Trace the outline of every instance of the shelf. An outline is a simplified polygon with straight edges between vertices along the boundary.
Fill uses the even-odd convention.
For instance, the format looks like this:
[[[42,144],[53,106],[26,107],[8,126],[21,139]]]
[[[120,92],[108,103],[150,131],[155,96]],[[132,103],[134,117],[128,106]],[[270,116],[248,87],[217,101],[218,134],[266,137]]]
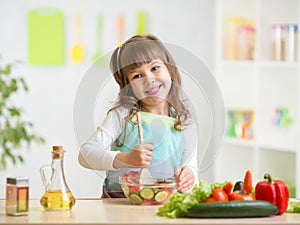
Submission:
[[[298,69],[299,67],[299,62],[295,62],[275,61],[268,61],[246,60],[220,60],[217,62],[217,66],[224,67],[233,67],[237,68],[250,67],[272,68],[272,69],[276,68],[289,69]]]
[[[224,139],[224,143],[227,144],[240,146],[247,147],[254,147],[256,144],[257,143],[253,140],[249,140],[243,139],[233,138],[227,137]]]
[[[232,171],[239,170],[252,169],[255,176],[260,176],[262,172],[267,171],[284,179],[294,182],[296,187],[296,196],[300,198],[300,87],[300,29],[296,38],[298,44],[295,50],[298,54],[295,61],[273,61],[273,53],[274,47],[273,43],[274,33],[273,24],[300,24],[300,0],[216,0],[216,33],[219,38],[216,39],[216,45],[215,68],[217,80],[222,92],[226,109],[253,109],[255,113],[253,124],[254,140],[247,140],[235,138],[225,137],[223,142],[222,153],[217,164],[216,179],[223,178],[229,174],[233,177],[239,176]],[[253,40],[253,33],[245,32],[246,19],[252,20],[250,26],[255,27],[255,37]],[[238,164],[224,163],[224,159],[231,159],[238,154],[243,154]],[[245,45],[241,45],[244,37],[253,44],[249,49],[249,42]],[[245,50],[252,54],[243,55],[239,53],[244,50],[243,46],[248,46]],[[285,173],[287,167],[289,174]],[[245,58],[250,60],[240,60]]]
[[[226,137],[224,140],[224,144],[231,145],[239,146],[244,147],[249,147],[253,148],[256,147],[262,149],[267,149],[285,152],[296,152],[297,150],[296,146],[294,146],[291,144],[283,145],[285,144],[277,144],[265,143],[259,142],[255,140],[250,140],[234,138]]]
[[[270,68],[274,69],[274,68],[291,69],[298,69],[299,65],[299,62],[289,62],[281,61],[283,62],[271,61],[259,61],[261,62],[257,62],[257,66],[262,67]]]
[[[277,151],[286,152],[295,153],[297,150],[298,149],[294,146],[283,145],[266,143],[263,143],[259,144],[259,146],[261,149],[268,149]]]

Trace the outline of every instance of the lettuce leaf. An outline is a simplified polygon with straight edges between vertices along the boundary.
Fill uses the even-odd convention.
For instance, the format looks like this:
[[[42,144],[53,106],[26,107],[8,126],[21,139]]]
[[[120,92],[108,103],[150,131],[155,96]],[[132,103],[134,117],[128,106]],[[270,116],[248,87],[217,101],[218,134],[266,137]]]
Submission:
[[[287,213],[300,213],[300,201],[298,202],[293,201],[289,201],[288,208],[286,212]]]
[[[161,216],[165,216],[171,218],[175,218],[184,217],[186,216],[189,209],[196,204],[210,197],[212,193],[212,190],[217,187],[222,187],[224,186],[226,182],[222,183],[210,183],[203,180],[199,180],[199,185],[195,185],[191,192],[181,193],[177,192],[173,194],[172,195],[169,202],[166,203],[160,207],[158,209],[157,215]]]

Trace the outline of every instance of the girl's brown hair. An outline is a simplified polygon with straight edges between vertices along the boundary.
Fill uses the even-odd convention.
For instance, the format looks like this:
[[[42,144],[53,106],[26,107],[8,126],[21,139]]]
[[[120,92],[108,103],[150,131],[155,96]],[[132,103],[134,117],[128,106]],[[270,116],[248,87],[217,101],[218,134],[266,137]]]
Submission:
[[[127,78],[127,74],[134,69],[139,67],[143,64],[148,63],[155,59],[160,59],[166,66],[171,76],[172,84],[168,97],[170,108],[173,112],[178,122],[174,124],[174,129],[178,130],[182,130],[183,126],[187,120],[190,114],[184,103],[181,90],[181,77],[174,60],[171,54],[157,37],[150,35],[136,35],[127,40],[123,45],[116,48],[112,54],[110,64],[110,68],[113,73],[114,77],[120,88],[117,104],[114,108],[122,106],[126,107],[130,109],[128,120],[130,120],[130,115],[132,115],[134,111],[139,111],[141,107],[139,99],[135,95]]]

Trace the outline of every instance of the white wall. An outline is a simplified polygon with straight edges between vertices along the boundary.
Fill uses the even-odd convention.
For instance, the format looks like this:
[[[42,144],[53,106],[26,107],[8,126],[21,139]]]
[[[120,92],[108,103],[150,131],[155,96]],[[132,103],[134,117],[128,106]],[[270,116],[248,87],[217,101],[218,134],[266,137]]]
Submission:
[[[0,53],[4,61],[8,62],[15,59],[22,60],[23,64],[19,66],[16,72],[24,76],[29,86],[30,92],[16,97],[16,104],[24,109],[27,119],[33,122],[35,131],[46,139],[46,145],[35,145],[25,151],[25,163],[16,167],[11,165],[6,171],[0,171],[0,197],[5,197],[5,185],[7,176],[27,176],[30,181],[30,198],[40,198],[44,191],[38,169],[43,165],[51,162],[51,146],[57,144],[63,145],[67,152],[65,158],[65,172],[68,184],[75,197],[99,197],[101,190],[101,179],[95,172],[84,169],[77,163],[77,156],[79,147],[73,131],[73,106],[76,92],[81,80],[91,64],[91,58],[96,47],[96,35],[95,26],[97,13],[101,13],[104,18],[103,47],[105,52],[111,51],[117,44],[116,34],[117,30],[116,20],[119,13],[123,13],[125,17],[125,39],[129,37],[136,32],[136,15],[138,10],[145,10],[148,15],[148,31],[156,35],[164,41],[184,47],[200,57],[211,69],[213,62],[213,47],[214,1],[200,0],[167,0],[161,1],[149,0],[143,1],[135,0],[128,1],[116,0],[112,1],[96,0],[75,1],[71,0],[47,0],[43,1],[33,0],[22,1],[12,0],[1,0],[0,5]],[[27,11],[40,6],[50,6],[60,9],[64,12],[66,31],[65,40],[66,62],[61,66],[43,66],[31,65],[27,63]],[[86,58],[83,64],[73,64],[70,59],[70,48],[74,42],[73,31],[73,14],[75,10],[80,10],[82,17],[83,35],[82,40],[86,50]],[[202,176],[210,178],[209,171]]]

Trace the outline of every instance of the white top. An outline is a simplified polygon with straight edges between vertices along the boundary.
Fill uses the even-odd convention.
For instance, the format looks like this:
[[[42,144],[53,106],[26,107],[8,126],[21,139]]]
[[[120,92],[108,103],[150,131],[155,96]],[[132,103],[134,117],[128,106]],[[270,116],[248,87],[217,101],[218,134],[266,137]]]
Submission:
[[[123,107],[119,107],[111,111],[110,111],[103,122],[90,137],[87,142],[82,145],[79,154],[79,163],[83,166],[90,169],[97,170],[105,170],[116,171],[117,169],[113,167],[113,162],[115,157],[120,151],[114,150],[115,143],[118,138],[121,134],[125,127],[126,123],[125,118],[128,116],[129,110]],[[194,123],[192,123],[182,131],[184,135],[186,145],[184,151],[183,150],[182,163],[181,161],[182,166],[186,166],[192,169],[195,177],[195,183],[198,183],[197,155],[197,144],[198,136],[197,129]]]
[[[299,224],[300,218],[300,214],[296,213],[287,213],[277,216],[250,218],[229,218],[225,219],[215,218],[203,218],[199,219],[191,218],[185,218],[169,219],[171,218],[157,216],[156,214],[160,205],[144,206],[133,205],[128,199],[114,198],[109,199],[77,199],[75,204],[71,211],[44,211],[42,208],[38,199],[31,199],[29,202],[29,216],[5,216],[5,199],[0,200],[0,209],[1,213],[0,220],[0,224],[25,225],[43,225],[47,224],[51,225],[55,224],[86,225],[90,224],[99,225],[105,224],[110,225],[122,224],[143,225],[147,224],[150,225],[172,225],[177,224],[192,225],[224,225],[229,224],[248,225],[252,224],[259,225]]]

